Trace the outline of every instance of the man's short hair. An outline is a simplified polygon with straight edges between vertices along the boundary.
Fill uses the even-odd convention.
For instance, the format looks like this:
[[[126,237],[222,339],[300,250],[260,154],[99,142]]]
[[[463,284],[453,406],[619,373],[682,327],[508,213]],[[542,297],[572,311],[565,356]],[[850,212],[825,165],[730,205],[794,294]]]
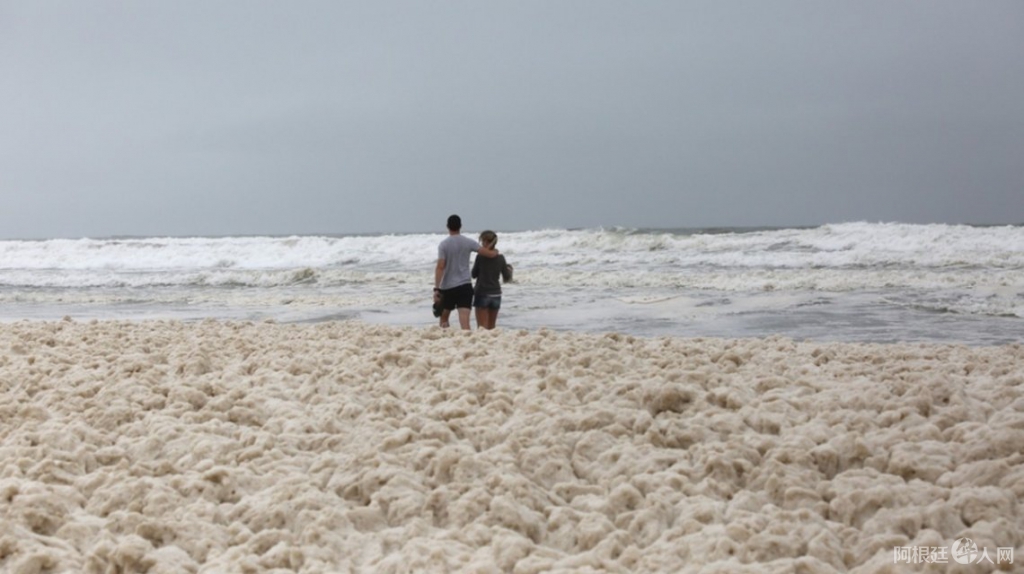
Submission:
[[[457,215],[450,215],[447,221],[447,228],[452,231],[459,231],[462,225],[461,218]]]

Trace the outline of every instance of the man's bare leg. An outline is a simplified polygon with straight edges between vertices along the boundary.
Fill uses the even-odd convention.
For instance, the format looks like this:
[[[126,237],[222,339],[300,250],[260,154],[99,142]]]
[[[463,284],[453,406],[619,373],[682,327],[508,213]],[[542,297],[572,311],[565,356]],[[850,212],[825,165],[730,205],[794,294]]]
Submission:
[[[470,323],[470,308],[466,307],[460,307],[456,310],[458,311],[459,321],[460,325],[463,330],[468,330],[471,328]]]
[[[449,319],[451,310],[447,309],[444,309],[441,314],[439,319],[439,323],[441,328],[449,328]]]

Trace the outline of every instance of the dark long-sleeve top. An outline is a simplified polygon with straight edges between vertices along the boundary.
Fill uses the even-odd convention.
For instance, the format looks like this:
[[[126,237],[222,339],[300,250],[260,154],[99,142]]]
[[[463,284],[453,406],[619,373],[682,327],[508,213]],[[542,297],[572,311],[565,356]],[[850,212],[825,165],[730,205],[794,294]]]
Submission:
[[[477,256],[471,272],[472,277],[477,280],[474,289],[475,295],[500,295],[502,291],[499,278],[506,283],[512,280],[512,272],[505,260],[504,255],[500,254],[496,257],[492,258]]]

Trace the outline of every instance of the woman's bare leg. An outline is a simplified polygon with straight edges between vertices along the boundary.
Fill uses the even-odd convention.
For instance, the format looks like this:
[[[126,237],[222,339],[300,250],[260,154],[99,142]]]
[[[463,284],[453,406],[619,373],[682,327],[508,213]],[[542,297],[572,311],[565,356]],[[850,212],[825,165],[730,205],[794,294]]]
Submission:
[[[475,307],[475,313],[476,321],[478,329],[481,328],[487,328],[488,320],[488,310],[484,308],[480,307]]]

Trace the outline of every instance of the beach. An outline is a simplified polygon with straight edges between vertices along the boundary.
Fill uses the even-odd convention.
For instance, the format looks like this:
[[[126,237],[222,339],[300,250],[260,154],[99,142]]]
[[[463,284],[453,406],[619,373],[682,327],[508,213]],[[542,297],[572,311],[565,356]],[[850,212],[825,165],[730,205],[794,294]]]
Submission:
[[[799,341],[777,336],[754,338],[690,338],[525,329],[467,332],[344,321],[293,324],[219,320],[79,320],[11,322],[0,326],[0,571],[22,574],[50,572],[810,572],[1019,572],[1024,530],[1024,346]],[[917,564],[898,561],[898,548],[945,548],[967,536],[994,562]],[[997,560],[998,549],[1013,549],[1016,563]]]

